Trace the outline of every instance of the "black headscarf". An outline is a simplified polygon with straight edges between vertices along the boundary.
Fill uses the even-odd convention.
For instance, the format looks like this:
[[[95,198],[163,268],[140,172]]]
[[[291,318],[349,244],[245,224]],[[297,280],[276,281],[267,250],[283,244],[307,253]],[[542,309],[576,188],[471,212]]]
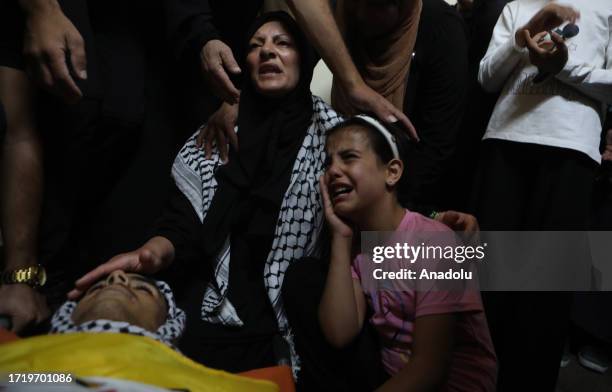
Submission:
[[[311,122],[313,111],[310,85],[316,57],[306,38],[292,17],[284,12],[274,12],[264,14],[256,19],[246,36],[246,45],[258,29],[268,22],[280,21],[293,38],[300,57],[300,75],[298,84],[294,90],[280,98],[272,98],[264,96],[256,91],[250,78],[245,77],[241,92],[238,120],[239,131],[238,135],[239,153],[230,148],[229,163],[218,170],[215,175],[218,186],[202,227],[204,251],[207,257],[215,257],[234,225],[243,225],[249,221],[249,231],[258,234],[273,234],[274,227],[284,195],[289,185],[291,171],[296,157]]]

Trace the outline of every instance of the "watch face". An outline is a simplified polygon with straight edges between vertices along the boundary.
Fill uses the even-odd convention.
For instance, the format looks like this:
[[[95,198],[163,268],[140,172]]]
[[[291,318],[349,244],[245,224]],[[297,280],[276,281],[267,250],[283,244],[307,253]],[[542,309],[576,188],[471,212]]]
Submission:
[[[37,283],[39,286],[43,286],[46,282],[46,280],[47,278],[45,269],[41,267],[38,268],[37,279]]]

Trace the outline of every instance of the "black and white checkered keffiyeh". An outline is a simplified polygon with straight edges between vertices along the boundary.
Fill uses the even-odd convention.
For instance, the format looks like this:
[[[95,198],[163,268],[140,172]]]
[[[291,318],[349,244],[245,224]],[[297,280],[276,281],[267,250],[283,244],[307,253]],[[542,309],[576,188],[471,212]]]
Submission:
[[[168,308],[168,312],[166,320],[155,332],[149,331],[141,327],[132,325],[126,322],[107,320],[95,320],[76,325],[72,320],[72,315],[77,305],[76,301],[67,301],[59,308],[53,316],[51,322],[51,333],[74,333],[78,332],[99,333],[125,333],[142,336],[146,336],[154,339],[174,348],[174,344],[182,334],[185,326],[186,318],[185,312],[176,306],[172,291],[168,285],[162,281],[156,281],[157,288],[164,297]]]
[[[318,181],[323,172],[326,132],[343,119],[319,97],[313,96],[313,117],[292,169],[290,184],[283,198],[272,246],[265,265],[263,277],[270,301],[275,312],[279,329],[290,346],[294,373],[299,369],[299,362],[281,299],[281,289],[285,272],[291,263],[315,252],[319,233],[323,223],[322,203],[320,198]],[[200,221],[204,221],[217,187],[217,182],[214,175],[217,168],[222,164],[218,153],[215,149],[211,160],[207,160],[201,148],[195,146],[199,129],[187,142],[176,157],[172,170],[172,175],[178,188],[188,199],[198,215]],[[206,289],[202,305],[202,319],[209,322],[233,326],[242,326],[243,322],[226,296],[229,282],[230,241],[228,237],[215,260],[214,277],[215,281],[209,283]]]

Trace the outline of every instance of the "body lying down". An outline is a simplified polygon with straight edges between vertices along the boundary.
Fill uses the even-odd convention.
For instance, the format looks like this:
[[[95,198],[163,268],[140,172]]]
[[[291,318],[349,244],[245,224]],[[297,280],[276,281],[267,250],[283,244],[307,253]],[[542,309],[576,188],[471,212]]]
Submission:
[[[63,304],[52,318],[51,334],[14,341],[0,346],[0,374],[49,372],[71,374],[74,382],[76,378],[100,377],[133,381],[170,389],[197,391],[274,391],[278,389],[273,383],[254,380],[207,368],[192,361],[178,352],[173,345],[181,335],[186,321],[184,312],[176,306],[171,290],[166,283],[149,279],[140,275],[116,271],[91,287],[79,302],[69,301]]]

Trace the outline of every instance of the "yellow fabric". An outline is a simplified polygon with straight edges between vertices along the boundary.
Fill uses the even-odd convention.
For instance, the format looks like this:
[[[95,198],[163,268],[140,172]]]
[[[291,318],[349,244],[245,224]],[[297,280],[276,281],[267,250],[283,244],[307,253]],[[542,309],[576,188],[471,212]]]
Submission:
[[[0,345],[0,373],[17,372],[56,372],[71,373],[77,377],[87,377],[96,376],[130,380],[166,388],[185,389],[192,391],[250,391],[259,392],[278,391],[278,387],[273,382],[254,380],[207,368],[178,353],[161,343],[146,337],[113,333],[76,333],[72,334],[39,336]]]

